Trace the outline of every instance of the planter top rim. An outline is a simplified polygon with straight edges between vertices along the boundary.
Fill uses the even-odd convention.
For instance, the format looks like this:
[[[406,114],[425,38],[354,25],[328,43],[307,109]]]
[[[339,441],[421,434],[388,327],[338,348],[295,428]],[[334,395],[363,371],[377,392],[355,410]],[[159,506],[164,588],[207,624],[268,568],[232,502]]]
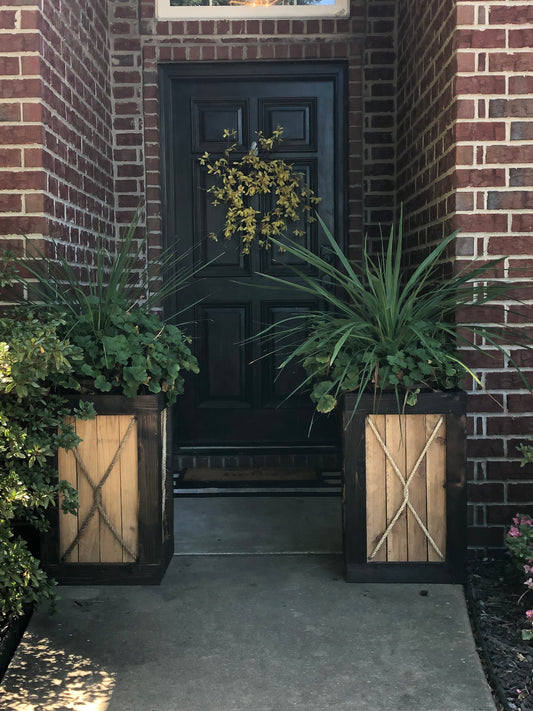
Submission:
[[[98,414],[129,414],[133,412],[159,412],[165,409],[165,393],[160,393],[156,394],[150,393],[130,397],[120,394],[68,394],[66,398],[70,406],[75,406],[81,401],[91,402],[94,406]]]
[[[463,391],[456,390],[452,391],[420,392],[416,405],[406,406],[405,411],[401,413],[406,415],[413,414],[466,414],[467,394]],[[376,396],[372,393],[364,393],[359,400],[355,415],[382,414],[398,414],[398,407],[395,393],[385,393]],[[344,412],[348,413],[353,411],[357,401],[358,394],[349,393],[343,396],[341,406]]]

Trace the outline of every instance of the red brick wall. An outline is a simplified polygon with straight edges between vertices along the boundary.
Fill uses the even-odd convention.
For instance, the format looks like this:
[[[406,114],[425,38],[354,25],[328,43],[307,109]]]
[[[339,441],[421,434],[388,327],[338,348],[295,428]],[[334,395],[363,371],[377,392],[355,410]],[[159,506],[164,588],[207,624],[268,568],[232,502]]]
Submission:
[[[53,204],[51,208],[50,235],[72,245],[83,244],[100,229],[108,231],[113,220],[114,197],[112,147],[112,113],[107,26],[107,2],[103,0],[72,0],[68,3],[57,3],[52,0],[43,0],[43,10],[41,19],[43,76],[42,117],[44,128],[44,160],[48,173],[48,195]],[[74,259],[79,259],[75,247],[70,253]]]
[[[454,118],[457,108],[454,93],[455,61],[453,46],[455,15],[451,0],[414,1],[400,0],[398,13],[397,138],[397,171],[398,201],[404,205],[404,226],[408,234],[413,233],[421,244],[440,238],[451,231],[451,218],[454,208],[454,195],[453,178],[455,163],[455,149],[453,131]]]
[[[526,276],[523,269],[533,267],[533,144],[533,5],[519,0],[512,3],[458,1],[456,42],[458,71],[455,87],[459,108],[455,132],[458,153],[463,156],[456,172],[456,222],[470,251],[481,257],[508,256],[503,265],[505,278],[519,282]],[[473,509],[472,545],[500,545],[503,531],[516,511],[523,509],[533,510],[533,466],[519,467],[516,446],[533,427],[533,398],[506,364],[484,362],[480,364],[479,373],[487,390],[503,406],[497,408],[492,400],[478,390],[471,396],[472,432],[469,450],[472,480],[469,491]],[[533,325],[533,295],[528,274],[528,288],[515,293],[526,299],[526,305],[518,309],[523,315],[518,318],[509,311],[517,308],[504,303],[506,324],[521,323],[525,328]],[[512,353],[525,369],[529,382],[533,382],[533,358],[522,351]]]
[[[40,119],[40,100],[42,92],[41,65],[40,61],[41,39],[40,32],[35,26],[36,2],[18,3],[11,5],[4,3],[0,10],[0,234],[8,236],[10,247],[15,248],[19,245],[18,235],[22,232],[38,236],[46,233],[47,221],[43,214],[44,193],[47,183],[47,176],[42,164],[43,131]]]
[[[22,244],[17,236],[22,232],[37,239],[45,235],[63,244],[70,260],[85,263],[84,246],[94,244],[96,231],[111,233],[114,204],[114,184],[112,116],[107,28],[107,3],[103,0],[76,0],[61,4],[48,0],[33,1],[7,0],[0,10],[0,73],[2,77],[0,108],[0,234],[5,235],[12,245]]]
[[[362,0],[354,0],[350,19],[320,20],[156,21],[154,0],[141,0],[139,18],[137,0],[112,4],[111,28],[114,92],[117,114],[116,122],[117,148],[117,197],[122,219],[128,219],[139,191],[146,191],[148,210],[148,224],[154,249],[161,241],[160,209],[161,205],[159,162],[160,145],[157,70],[160,63],[293,60],[298,61],[323,59],[346,60],[349,65],[348,88],[348,112],[350,116],[348,170],[349,229],[353,242],[358,242],[362,227],[362,190],[361,135],[362,131],[361,82],[362,43],[364,31],[364,9]]]
[[[407,0],[400,2],[398,33],[398,135],[397,175],[398,197],[405,203],[406,223],[412,246],[439,239],[453,229],[460,228],[455,257],[458,268],[473,257],[507,256],[501,276],[521,282],[524,272],[510,270],[533,266],[533,181],[530,170],[533,105],[533,55],[529,49],[533,35],[533,8],[525,3],[482,2],[439,0]],[[517,509],[533,509],[533,466],[520,467],[516,446],[533,427],[533,399],[504,359],[471,352],[468,357],[486,389],[470,388],[468,457],[469,543],[474,548],[487,549],[501,547],[505,530]],[[533,324],[532,292],[526,289],[519,292],[526,300],[520,320],[509,313],[509,303],[502,303],[505,323]],[[521,351],[513,353],[532,382],[533,359]]]
[[[364,175],[363,188],[364,216],[365,233],[370,236],[379,236],[381,226],[391,224],[395,213],[395,166],[396,148],[395,144],[396,112],[396,0],[367,0],[367,9],[363,75],[364,79],[363,98],[364,103],[363,166]]]

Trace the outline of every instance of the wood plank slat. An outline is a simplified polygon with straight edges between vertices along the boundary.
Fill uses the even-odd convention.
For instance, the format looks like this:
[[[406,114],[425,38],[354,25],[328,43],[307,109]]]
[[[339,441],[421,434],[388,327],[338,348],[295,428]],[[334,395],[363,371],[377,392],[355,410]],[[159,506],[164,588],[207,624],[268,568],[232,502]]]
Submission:
[[[120,495],[122,507],[122,538],[131,551],[138,553],[138,524],[139,502],[138,472],[137,455],[138,450],[137,437],[137,427],[135,424],[125,444],[120,461]],[[125,436],[131,417],[120,417],[120,442]],[[123,562],[134,562],[136,558],[132,558],[127,550],[123,550],[122,555]]]
[[[411,474],[420,455],[423,451],[427,441],[426,428],[426,415],[408,415],[406,417],[405,430],[404,434],[406,447],[406,467],[407,477]],[[413,476],[409,485],[409,501],[424,524],[427,525],[426,478],[426,457],[424,457]],[[408,561],[427,561],[427,537],[411,510],[407,510]]]
[[[372,562],[386,561],[387,549],[386,541],[377,552],[371,560],[369,558],[387,527],[386,488],[386,478],[385,453],[370,426],[369,419],[371,419],[383,440],[385,439],[385,417],[370,415],[366,417],[365,428],[366,470],[366,515],[367,537],[367,559]]]
[[[120,436],[119,423],[122,416],[97,416],[98,455],[96,468],[98,484],[102,480],[108,468],[111,464],[120,445]],[[101,490],[103,508],[116,531],[121,535],[122,525],[120,472],[119,460],[113,467]],[[100,538],[100,557],[99,562],[122,562],[122,547],[113,534],[103,517],[99,514]],[[125,415],[125,419],[129,422],[130,418]]]
[[[78,453],[80,458],[84,463],[93,479],[96,477],[95,466],[90,464],[98,459],[97,419],[89,420],[79,420],[77,424],[77,434],[83,439],[78,446]],[[79,563],[88,562],[96,562],[100,560],[100,542],[98,514],[96,512],[88,523],[78,544],[78,559]],[[82,472],[78,463],[78,485],[79,505],[78,520],[81,529],[94,501],[93,490],[86,477]]]
[[[446,419],[442,424],[438,434],[426,456],[426,465],[428,474],[427,483],[427,510],[428,530],[445,559],[447,554],[446,547]],[[426,431],[428,438],[440,418],[440,415],[426,415]],[[442,559],[434,549],[432,545],[428,544],[428,561],[442,562]]]
[[[406,475],[405,452],[405,415],[392,414],[385,416],[386,445],[404,479]],[[405,507],[388,535],[387,540],[387,561],[407,561],[407,516]],[[393,520],[404,499],[403,485],[388,458],[387,457],[386,468],[387,506],[387,526]]]
[[[78,516],[71,514],[63,514],[60,504],[58,513],[59,521],[59,535],[60,557],[62,557],[70,544],[75,538],[78,532]],[[59,449],[57,462],[59,479],[67,481],[78,491],[77,464],[72,450]],[[74,562],[78,562],[78,549],[76,546],[69,556],[69,561]],[[74,417],[65,418],[65,424],[72,425],[77,429],[77,423]]]

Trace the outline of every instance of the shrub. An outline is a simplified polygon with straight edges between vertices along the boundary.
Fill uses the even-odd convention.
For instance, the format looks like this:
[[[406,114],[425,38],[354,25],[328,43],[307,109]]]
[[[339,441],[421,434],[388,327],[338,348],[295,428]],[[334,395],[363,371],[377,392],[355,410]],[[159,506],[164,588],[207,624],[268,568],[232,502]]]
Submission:
[[[71,427],[64,425],[63,417],[68,414],[63,398],[49,391],[52,385],[71,387],[75,384],[70,375],[73,364],[81,359],[80,349],[57,337],[58,331],[64,325],[60,320],[36,318],[33,312],[17,309],[11,317],[0,318],[1,339],[0,346],[0,454],[2,461],[0,472],[0,616],[8,620],[22,616],[25,605],[52,599],[54,582],[48,579],[19,531],[22,526],[28,524],[38,531],[48,530],[46,510],[60,498],[62,511],[75,513],[77,506],[77,493],[67,482],[58,482],[58,473],[54,466],[56,452],[61,447],[68,449],[77,444],[79,440]]]

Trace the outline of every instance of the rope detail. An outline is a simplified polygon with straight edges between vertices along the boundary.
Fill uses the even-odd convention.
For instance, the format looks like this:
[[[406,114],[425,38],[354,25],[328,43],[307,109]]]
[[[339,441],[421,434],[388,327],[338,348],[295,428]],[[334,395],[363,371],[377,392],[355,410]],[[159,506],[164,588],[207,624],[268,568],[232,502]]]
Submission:
[[[440,417],[416,462],[413,467],[407,479],[403,476],[376,427],[371,417],[369,415],[368,422],[393,469],[403,485],[403,491],[404,499],[398,510],[372,552],[368,558],[370,561],[374,558],[387,539],[390,533],[403,511],[408,507],[431,545],[439,557],[444,561],[445,557],[434,540],[409,499],[409,485],[436,436],[444,421],[444,416]]]
[[[83,537],[88,526],[97,510],[111,532],[124,551],[131,557],[134,562],[137,558],[137,555],[124,540],[109,518],[102,504],[102,489],[105,483],[118,461],[130,435],[137,418],[133,416],[114,456],[98,484],[95,483],[89,473],[80,455],[77,447],[72,450],[81,471],[87,480],[93,491],[93,503],[77,534],[62,556],[60,560],[65,561]]]

